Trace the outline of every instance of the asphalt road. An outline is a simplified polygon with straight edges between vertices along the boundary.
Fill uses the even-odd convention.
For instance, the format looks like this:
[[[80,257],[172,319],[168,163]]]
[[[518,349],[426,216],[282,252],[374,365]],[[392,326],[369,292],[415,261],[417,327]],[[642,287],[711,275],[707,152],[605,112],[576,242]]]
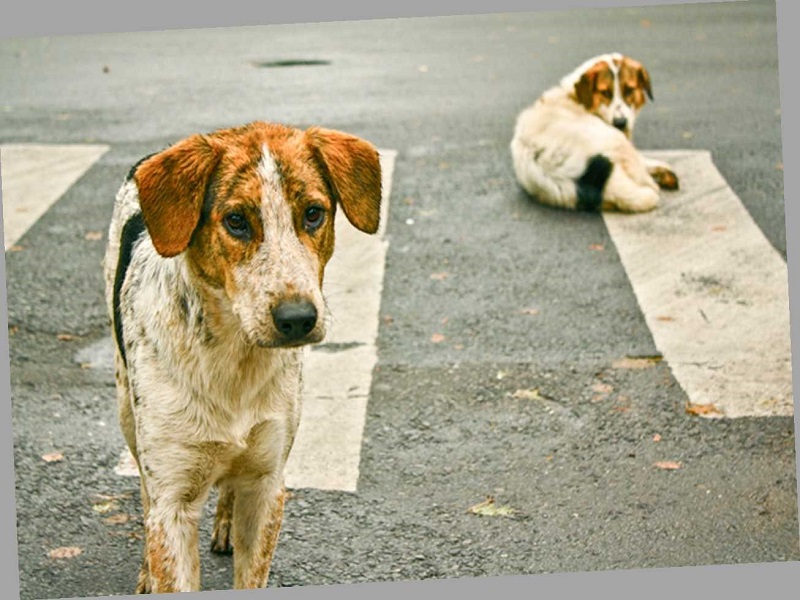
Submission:
[[[615,50],[633,55],[651,70],[655,99],[637,123],[636,144],[647,149],[705,149],[773,246],[785,257],[775,4],[759,1],[700,5],[69,37],[0,40],[0,143],[103,143],[111,148],[19,241],[20,250],[6,253],[21,598],[121,595],[133,591],[141,549],[138,483],[113,473],[123,444],[116,425],[113,380],[107,371],[80,368],[75,354],[108,335],[100,267],[104,244],[87,233],[106,230],[115,192],[133,161],[188,134],[264,118],[300,126],[320,123],[360,135],[396,152],[376,366],[368,405],[357,493],[293,489],[270,583],[277,586],[799,560],[794,428],[791,417],[704,419],[685,414],[686,396],[664,360],[645,369],[614,368],[615,360],[658,353],[601,215],[552,210],[532,203],[514,183],[508,148],[515,115],[544,89],[592,54]],[[230,559],[203,551],[204,586],[225,589],[231,577]],[[489,497],[515,511],[512,517],[479,517],[466,510]],[[56,547],[80,547],[81,555],[56,560],[47,554]],[[261,63],[301,60],[323,64],[273,67]],[[527,402],[513,392],[535,389],[541,398]],[[676,471],[652,468],[659,460],[682,464]],[[65,459],[48,464],[41,456],[60,451]]]

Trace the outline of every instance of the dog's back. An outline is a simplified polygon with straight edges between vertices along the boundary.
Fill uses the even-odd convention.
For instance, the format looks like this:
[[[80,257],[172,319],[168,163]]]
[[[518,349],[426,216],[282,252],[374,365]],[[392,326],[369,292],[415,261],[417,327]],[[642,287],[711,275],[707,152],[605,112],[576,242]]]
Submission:
[[[649,172],[651,167],[634,147],[631,138],[635,120],[647,97],[652,98],[650,76],[641,64],[623,55],[614,53],[602,55],[589,59],[547,91],[531,106],[522,111],[518,117],[510,147],[516,177],[522,188],[541,202],[562,208],[594,210],[600,208],[615,208],[628,211],[650,210],[658,204],[658,186]]]

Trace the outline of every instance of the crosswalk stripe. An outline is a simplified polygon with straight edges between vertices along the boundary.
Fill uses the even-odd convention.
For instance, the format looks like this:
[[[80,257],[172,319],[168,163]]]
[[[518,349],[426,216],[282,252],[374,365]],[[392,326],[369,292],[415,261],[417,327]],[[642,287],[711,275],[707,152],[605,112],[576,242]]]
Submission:
[[[651,213],[632,215],[607,213],[603,216],[656,344],[691,403],[710,408],[705,416],[726,417],[793,415],[787,264],[753,221],[743,204],[720,174],[707,151],[666,151],[646,153],[672,164],[680,179],[681,191],[664,194],[661,206]]]
[[[22,236],[108,149],[107,145],[57,144],[2,144],[0,148],[0,177],[2,181],[2,191],[4,246],[6,250],[12,247]]]

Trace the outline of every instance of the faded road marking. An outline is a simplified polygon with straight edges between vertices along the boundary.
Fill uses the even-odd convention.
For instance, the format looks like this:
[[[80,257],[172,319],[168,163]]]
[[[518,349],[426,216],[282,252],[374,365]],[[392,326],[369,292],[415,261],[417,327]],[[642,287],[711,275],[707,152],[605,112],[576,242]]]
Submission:
[[[603,215],[655,342],[692,404],[713,405],[720,412],[709,416],[742,417],[793,414],[790,329],[788,295],[788,272],[786,262],[774,249],[712,162],[709,151],[671,151],[647,153],[672,164],[680,179],[681,191],[662,194],[662,204],[653,212],[637,215],[607,214]]]
[[[6,250],[15,244],[20,238],[110,147],[102,145],[60,144],[2,144],[0,148],[0,176],[2,180],[2,191],[4,246]]]

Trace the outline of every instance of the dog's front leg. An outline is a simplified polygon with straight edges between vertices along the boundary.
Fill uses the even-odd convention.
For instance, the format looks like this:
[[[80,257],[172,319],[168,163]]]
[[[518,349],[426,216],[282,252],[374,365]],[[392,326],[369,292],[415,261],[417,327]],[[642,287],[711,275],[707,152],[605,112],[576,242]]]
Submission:
[[[166,593],[184,591],[198,591],[200,587],[200,572],[198,532],[202,509],[210,488],[212,462],[208,458],[209,453],[204,444],[199,443],[189,448],[181,444],[151,444],[139,443],[139,459],[143,476],[143,496],[145,539],[145,555],[144,566],[149,572],[149,588],[152,593]],[[153,447],[151,451],[142,454],[143,447]]]
[[[198,537],[198,527],[200,511],[184,502],[159,494],[151,495],[149,508],[145,523],[146,567],[149,571],[150,593],[166,593],[186,591],[200,591],[200,575]]]
[[[283,420],[277,419],[264,422],[253,428],[248,439],[250,452],[241,459],[242,475],[232,482],[235,488],[233,505],[232,534],[234,553],[234,589],[265,588],[268,581],[272,559],[282,524],[285,498],[284,479],[284,469],[293,438],[296,425],[296,419]]]
[[[282,477],[266,476],[261,478],[240,483],[235,491],[233,517],[234,577],[234,589],[249,589],[266,587],[269,576],[271,563],[282,522],[285,498],[285,491],[282,484]]]

